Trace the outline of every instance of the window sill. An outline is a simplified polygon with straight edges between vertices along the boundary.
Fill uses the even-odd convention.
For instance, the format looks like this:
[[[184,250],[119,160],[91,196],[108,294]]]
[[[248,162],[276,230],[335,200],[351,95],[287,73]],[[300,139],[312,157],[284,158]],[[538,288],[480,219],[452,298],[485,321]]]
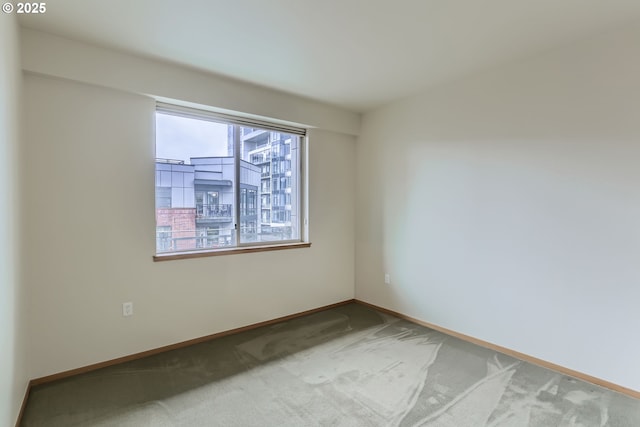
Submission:
[[[250,253],[259,252],[274,251],[290,249],[307,248],[311,246],[311,242],[300,242],[298,243],[292,243],[260,246],[242,247],[238,247],[227,249],[221,249],[206,251],[173,253],[161,254],[153,256],[153,262],[175,260],[206,257],[228,255]]]

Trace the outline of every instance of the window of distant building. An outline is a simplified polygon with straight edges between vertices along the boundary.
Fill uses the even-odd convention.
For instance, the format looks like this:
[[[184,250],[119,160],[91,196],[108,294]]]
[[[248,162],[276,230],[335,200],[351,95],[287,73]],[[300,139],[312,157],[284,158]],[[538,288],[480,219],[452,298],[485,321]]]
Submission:
[[[159,103],[156,112],[156,149],[155,172],[156,226],[156,255],[216,252],[241,248],[280,246],[305,242],[303,191],[304,185],[303,165],[305,141],[304,129]]]
[[[172,243],[171,234],[171,228],[167,226],[156,226],[156,246],[158,251],[171,251],[171,241]]]

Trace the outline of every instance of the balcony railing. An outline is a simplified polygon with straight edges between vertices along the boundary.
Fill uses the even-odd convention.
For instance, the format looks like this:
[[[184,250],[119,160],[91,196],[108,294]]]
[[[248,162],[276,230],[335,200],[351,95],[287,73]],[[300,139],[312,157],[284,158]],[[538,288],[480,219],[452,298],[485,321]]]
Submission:
[[[267,153],[259,153],[261,154],[257,154],[251,155],[250,160],[252,164],[260,164],[268,162],[271,160],[271,156]]]
[[[228,219],[232,218],[232,204],[196,204],[196,219]]]
[[[157,158],[155,159],[156,163],[174,164],[177,165],[183,165],[186,163],[182,160],[170,159],[161,158]]]

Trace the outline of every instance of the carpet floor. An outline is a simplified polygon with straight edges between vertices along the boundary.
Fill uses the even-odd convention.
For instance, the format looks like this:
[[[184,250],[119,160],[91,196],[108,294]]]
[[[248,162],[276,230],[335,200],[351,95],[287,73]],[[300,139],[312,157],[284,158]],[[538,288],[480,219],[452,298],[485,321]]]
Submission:
[[[34,387],[27,402],[21,426],[328,426],[523,427],[529,426],[640,427],[640,401],[626,396],[501,354],[356,304],[349,304],[303,317]]]

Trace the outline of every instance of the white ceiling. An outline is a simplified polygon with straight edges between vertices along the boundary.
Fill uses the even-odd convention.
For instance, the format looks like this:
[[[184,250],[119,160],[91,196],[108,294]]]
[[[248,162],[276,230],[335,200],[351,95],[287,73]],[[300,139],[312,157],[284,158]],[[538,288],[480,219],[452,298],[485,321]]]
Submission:
[[[21,25],[47,32],[104,46],[171,61],[345,107],[355,111],[364,111],[410,94],[414,91],[546,49],[619,26],[632,24],[640,18],[640,0],[51,0],[44,15],[21,15]]]

